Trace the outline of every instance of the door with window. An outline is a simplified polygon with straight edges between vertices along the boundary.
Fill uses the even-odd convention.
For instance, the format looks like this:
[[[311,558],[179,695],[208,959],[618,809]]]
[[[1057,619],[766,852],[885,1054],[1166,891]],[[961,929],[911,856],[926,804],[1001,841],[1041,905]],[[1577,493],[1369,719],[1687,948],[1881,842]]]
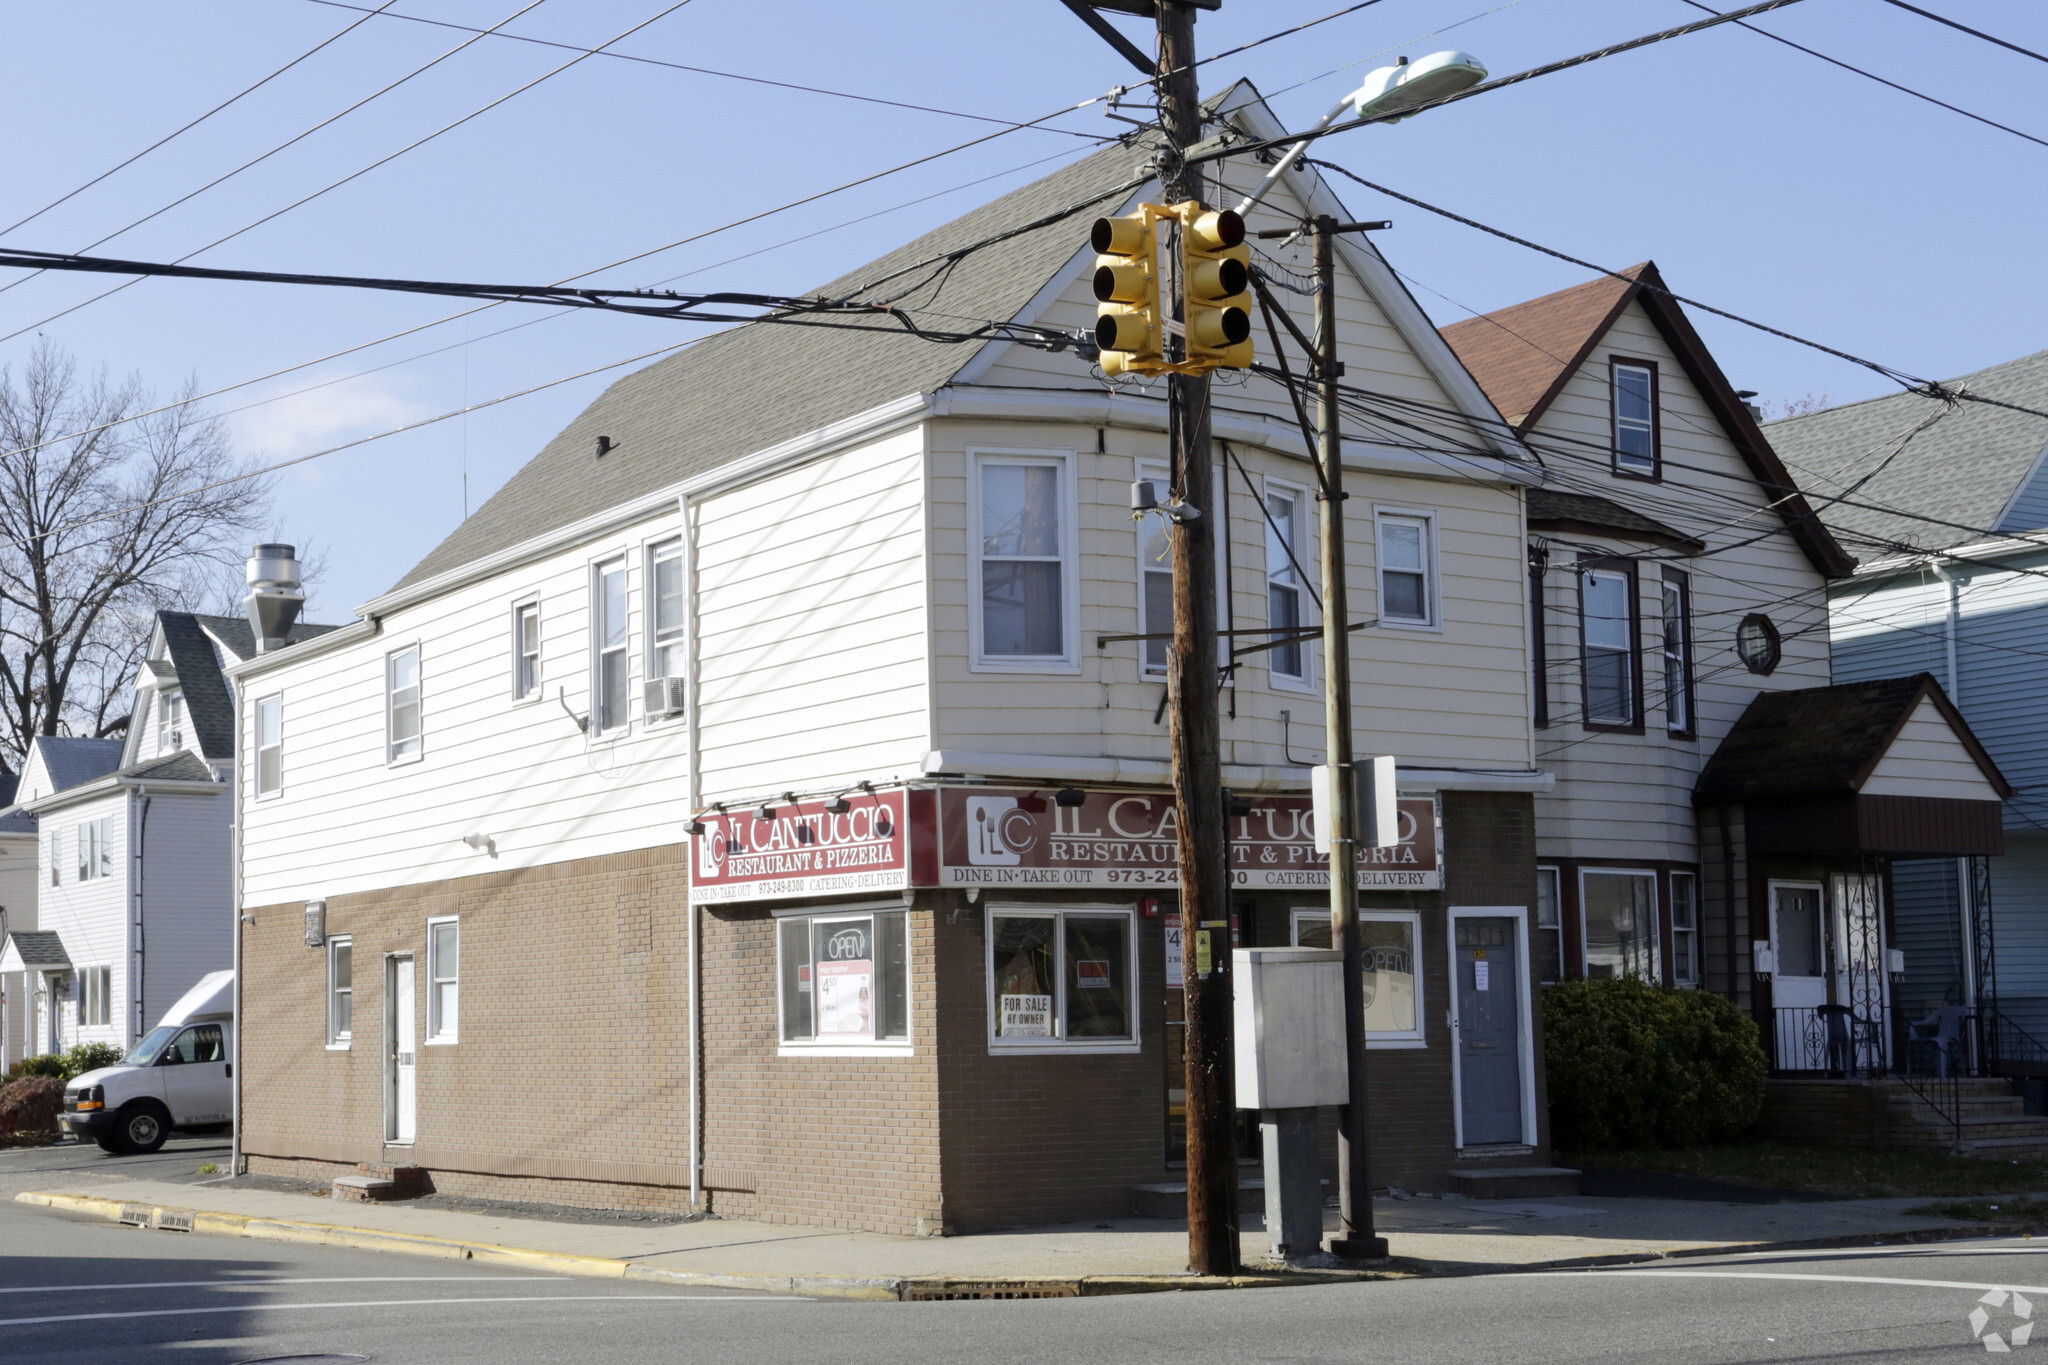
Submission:
[[[159,1057],[165,1099],[175,1125],[198,1125],[231,1121],[231,1084],[223,1025],[211,1022],[186,1028],[174,1038]]]
[[[386,957],[385,1081],[386,1103],[385,1139],[389,1143],[408,1146],[416,1140],[416,1087],[415,960],[411,954]]]
[[[1525,1136],[1522,1054],[1523,978],[1516,919],[1505,915],[1460,915],[1454,917],[1455,1010],[1453,1019],[1460,1113],[1460,1146],[1467,1147],[1524,1143]]]
[[[1772,952],[1775,1061],[1780,1070],[1829,1070],[1826,1020],[1821,1010],[1829,1004],[1826,919],[1823,887],[1817,883],[1773,882],[1769,888]]]

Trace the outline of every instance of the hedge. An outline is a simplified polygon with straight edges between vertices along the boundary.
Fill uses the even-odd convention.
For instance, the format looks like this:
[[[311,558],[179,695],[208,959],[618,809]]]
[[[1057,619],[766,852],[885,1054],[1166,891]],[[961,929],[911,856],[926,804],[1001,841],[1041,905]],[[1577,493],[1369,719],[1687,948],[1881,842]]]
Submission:
[[[1627,977],[1596,981],[1569,981],[1543,988],[1544,1040],[1553,1143],[1568,1150],[1609,1147],[1684,1147],[1726,1142],[1752,1126],[1761,1115],[1768,1067],[1755,1022],[1722,997],[1700,990],[1663,988]]]
[[[29,1076],[11,1082],[0,1088],[0,1135],[53,1133],[57,1127],[57,1115],[62,1109],[64,1089],[63,1081],[47,1076]]]

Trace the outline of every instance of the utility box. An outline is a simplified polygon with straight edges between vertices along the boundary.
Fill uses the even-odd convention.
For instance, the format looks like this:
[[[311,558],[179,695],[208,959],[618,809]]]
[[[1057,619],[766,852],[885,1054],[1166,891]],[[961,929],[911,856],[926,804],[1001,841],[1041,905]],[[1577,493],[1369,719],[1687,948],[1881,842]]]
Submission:
[[[1299,1109],[1348,1104],[1341,954],[1331,949],[1239,949],[1233,953],[1234,1031],[1237,1107],[1255,1110]]]

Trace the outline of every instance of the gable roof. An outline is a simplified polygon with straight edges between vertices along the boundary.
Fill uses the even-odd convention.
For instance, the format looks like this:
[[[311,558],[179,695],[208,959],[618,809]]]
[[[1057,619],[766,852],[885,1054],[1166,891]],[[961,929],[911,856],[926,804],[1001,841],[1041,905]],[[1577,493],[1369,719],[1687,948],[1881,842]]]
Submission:
[[[119,764],[124,743],[122,739],[61,736],[37,736],[33,743],[29,761],[39,762],[51,785],[52,792],[60,792],[96,779],[114,771]]]
[[[116,780],[141,781],[215,783],[216,779],[211,768],[188,750],[181,750],[176,753],[146,760],[120,769],[112,775]]]
[[[1847,497],[1862,507],[1824,501],[1820,517],[1832,530],[1855,541],[1875,541],[1886,548],[1942,549],[1985,538],[1982,532],[2000,529],[1999,522],[2048,450],[2048,421],[2009,409],[1967,401],[1945,411],[1941,401],[1917,392],[1902,392],[1770,423],[1767,434],[1794,473],[1821,498],[1842,494],[1865,475],[1870,480]],[[2048,407],[2048,350],[1948,380],[1942,385],[2037,408]]]
[[[1931,673],[1920,674],[1807,689],[1761,692],[1746,708],[1703,769],[1695,787],[1694,800],[1700,804],[1858,792],[1924,698],[1931,700],[1994,789],[2007,798],[2015,792]]]
[[[1664,284],[1654,262],[1643,262],[1626,270],[1442,328],[1442,334],[1520,436],[1530,432],[1631,303],[1642,307],[1757,482],[1774,500],[1787,531],[1823,576],[1844,576],[1853,570],[1855,561],[1840,546],[1801,495],[1793,479]]]
[[[675,484],[689,477],[897,399],[941,388],[988,344],[938,345],[909,334],[750,322],[712,335],[611,385],[395,586],[404,587]],[[1114,199],[1119,188],[1135,192],[1147,175],[1151,148],[1137,143],[1114,144],[973,211],[813,291],[826,297],[849,294],[868,281],[1092,198]],[[961,318],[1009,320],[1017,315],[1080,247],[1082,234],[1069,220],[976,252],[954,265],[940,290],[921,299]],[[613,447],[601,459],[594,454],[597,435],[610,436]]]
[[[72,964],[59,934],[53,931],[15,931],[7,936],[4,952],[0,952],[0,963],[7,970],[69,968]]]

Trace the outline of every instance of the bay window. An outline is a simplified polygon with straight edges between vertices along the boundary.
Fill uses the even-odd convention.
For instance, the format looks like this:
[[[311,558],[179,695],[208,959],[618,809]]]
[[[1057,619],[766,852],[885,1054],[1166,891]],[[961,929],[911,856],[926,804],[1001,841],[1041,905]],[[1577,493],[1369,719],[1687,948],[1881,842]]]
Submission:
[[[1133,913],[1110,908],[1046,909],[1018,906],[990,910],[988,970],[991,1050],[1082,1050],[1135,1051],[1138,1043]]]
[[[1682,571],[1666,567],[1661,571],[1662,643],[1666,727],[1671,734],[1690,737],[1695,728],[1691,673],[1689,580]]]
[[[1635,573],[1633,565],[1623,561],[1602,560],[1580,567],[1581,661],[1585,724],[1591,727],[1631,728],[1638,727],[1640,690],[1636,654]]]
[[[809,1045],[836,1047],[909,1043],[908,918],[904,911],[843,911],[787,915],[776,921],[781,1037],[785,1051],[805,1051]]]
[[[1581,871],[1580,891],[1586,978],[1594,980],[1633,976],[1654,984],[1662,981],[1657,914],[1657,875],[1652,871],[1588,869]]]
[[[1674,984],[1682,986],[1699,985],[1700,960],[1698,922],[1697,877],[1692,872],[1674,871],[1670,873],[1670,906],[1672,937],[1672,978]]]

